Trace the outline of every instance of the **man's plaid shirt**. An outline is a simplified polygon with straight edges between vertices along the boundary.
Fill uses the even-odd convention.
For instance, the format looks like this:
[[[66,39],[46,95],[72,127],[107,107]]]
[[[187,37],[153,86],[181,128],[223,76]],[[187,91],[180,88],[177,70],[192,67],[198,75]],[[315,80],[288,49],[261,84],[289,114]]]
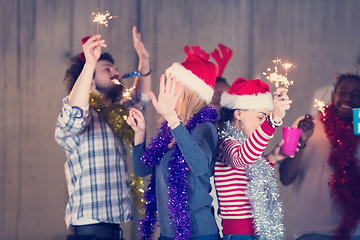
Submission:
[[[98,114],[95,110],[91,109],[83,110],[77,107],[73,107],[67,104],[67,96],[64,100],[64,105],[59,115],[55,133],[55,137],[58,143],[63,147],[66,152],[67,160],[65,164],[65,172],[69,196],[69,200],[66,209],[65,219],[67,226],[80,219],[90,219],[101,222],[112,223],[119,223],[131,220],[131,206],[130,191],[128,179],[128,174],[126,166],[126,151],[123,141],[117,138],[107,124]]]

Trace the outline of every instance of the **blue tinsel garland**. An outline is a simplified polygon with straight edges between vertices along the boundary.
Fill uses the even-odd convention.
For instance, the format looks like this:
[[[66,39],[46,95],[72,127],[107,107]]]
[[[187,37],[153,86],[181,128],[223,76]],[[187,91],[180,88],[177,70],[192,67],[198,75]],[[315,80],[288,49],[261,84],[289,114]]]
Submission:
[[[169,201],[168,205],[170,218],[173,222],[176,230],[175,239],[186,240],[190,238],[191,229],[190,228],[190,219],[188,205],[187,181],[186,177],[189,169],[188,165],[183,156],[176,142],[171,149],[173,152],[173,157],[168,165],[169,177],[168,175],[169,193]],[[142,232],[142,239],[151,239],[151,236],[156,227],[157,221],[156,191],[155,186],[155,168],[160,162],[165,153],[170,150],[168,146],[174,138],[168,126],[166,120],[161,126],[157,137],[153,138],[149,146],[145,151],[141,159],[144,164],[154,168],[153,174],[150,180],[147,193],[146,191],[144,198],[146,201],[146,215],[144,220],[140,221],[140,228]],[[218,117],[217,111],[213,108],[207,106],[202,109],[189,120],[186,125],[187,130],[191,133],[195,127],[204,122],[210,122],[214,124]]]

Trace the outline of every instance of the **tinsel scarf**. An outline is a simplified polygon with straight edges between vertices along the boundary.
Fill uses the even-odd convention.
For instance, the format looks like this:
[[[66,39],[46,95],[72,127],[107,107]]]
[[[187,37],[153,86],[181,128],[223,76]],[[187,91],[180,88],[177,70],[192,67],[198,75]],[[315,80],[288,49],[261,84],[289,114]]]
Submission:
[[[282,222],[283,218],[282,204],[278,199],[279,194],[273,167],[270,165],[264,157],[261,157],[253,164],[245,166],[247,176],[249,179],[248,190],[246,194],[250,201],[253,211],[254,224],[256,233],[259,237],[258,240],[279,240],[284,239],[284,232],[285,230]],[[220,140],[228,138],[232,138],[238,140],[242,145],[248,139],[241,130],[239,130],[228,121],[219,128],[219,138]]]
[[[331,143],[332,149],[327,163],[332,167],[333,171],[331,177],[329,185],[332,198],[334,199],[335,203],[340,204],[344,211],[341,221],[335,232],[336,236],[334,239],[339,240],[351,240],[350,233],[355,230],[360,218],[360,171],[359,160],[355,158],[355,153],[360,142],[360,137],[353,134],[353,125],[352,121],[339,117],[333,105],[331,105],[325,108],[324,114],[320,113],[320,117],[324,124],[326,134]]]
[[[115,104],[107,103],[104,99],[102,95],[98,94],[90,93],[89,106],[98,112],[99,114],[105,121],[117,137],[123,139],[125,143],[131,145],[134,137],[134,132],[130,126],[126,122],[124,117],[128,116],[128,112],[123,106],[119,104]]]
[[[187,175],[189,168],[176,142],[171,149],[167,147],[173,140],[173,136],[168,126],[166,120],[161,126],[158,134],[156,138],[153,138],[149,146],[145,151],[141,159],[144,164],[153,168],[154,170],[148,186],[148,191],[144,194],[144,198],[146,201],[146,215],[144,220],[140,221],[140,228],[142,232],[142,239],[151,239],[151,236],[156,227],[157,221],[156,215],[157,215],[155,180],[155,168],[160,162],[162,158],[169,150],[173,151],[172,158],[168,165],[169,203],[168,202],[169,218],[173,221],[175,228],[175,239],[180,240],[186,240],[190,238],[191,229],[190,226],[190,219],[188,206]],[[218,117],[217,111],[213,108],[207,106],[202,109],[189,120],[185,125],[188,131],[191,133],[195,127],[204,122],[210,122],[214,124]]]

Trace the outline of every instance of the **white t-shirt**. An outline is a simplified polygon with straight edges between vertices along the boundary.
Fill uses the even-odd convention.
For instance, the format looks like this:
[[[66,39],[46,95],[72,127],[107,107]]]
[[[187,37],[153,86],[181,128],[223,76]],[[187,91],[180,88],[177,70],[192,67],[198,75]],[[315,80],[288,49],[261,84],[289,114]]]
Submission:
[[[331,145],[324,130],[324,126],[318,115],[314,116],[315,127],[313,135],[309,139],[306,147],[303,151],[300,166],[299,173],[293,185],[294,211],[294,225],[293,229],[295,239],[305,234],[314,233],[329,235],[333,235],[335,230],[338,226],[343,214],[343,210],[339,204],[335,205],[333,200],[330,195],[329,183],[332,170],[328,163],[328,159],[331,152]],[[292,126],[297,127],[299,121],[305,117],[299,117]],[[360,223],[358,226],[355,235],[360,235]],[[357,154],[359,160],[359,154]]]

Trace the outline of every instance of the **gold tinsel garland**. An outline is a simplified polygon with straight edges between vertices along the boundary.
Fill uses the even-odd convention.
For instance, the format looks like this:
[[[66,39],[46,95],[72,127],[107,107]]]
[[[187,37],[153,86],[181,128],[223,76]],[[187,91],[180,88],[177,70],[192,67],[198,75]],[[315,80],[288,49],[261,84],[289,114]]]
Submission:
[[[134,199],[135,204],[136,202],[137,209],[141,215],[145,213],[145,210],[144,205],[145,201],[143,197],[144,196],[144,192],[147,190],[144,183],[144,178],[135,176],[134,173],[131,173],[131,192],[133,193]]]
[[[112,130],[115,135],[119,138],[123,139],[126,144],[131,145],[134,138],[134,132],[132,128],[126,123],[126,118],[128,115],[128,111],[124,107],[119,104],[113,104],[105,102],[102,95],[98,94],[90,93],[90,98],[89,103],[90,107],[96,110],[99,114],[106,122]]]

